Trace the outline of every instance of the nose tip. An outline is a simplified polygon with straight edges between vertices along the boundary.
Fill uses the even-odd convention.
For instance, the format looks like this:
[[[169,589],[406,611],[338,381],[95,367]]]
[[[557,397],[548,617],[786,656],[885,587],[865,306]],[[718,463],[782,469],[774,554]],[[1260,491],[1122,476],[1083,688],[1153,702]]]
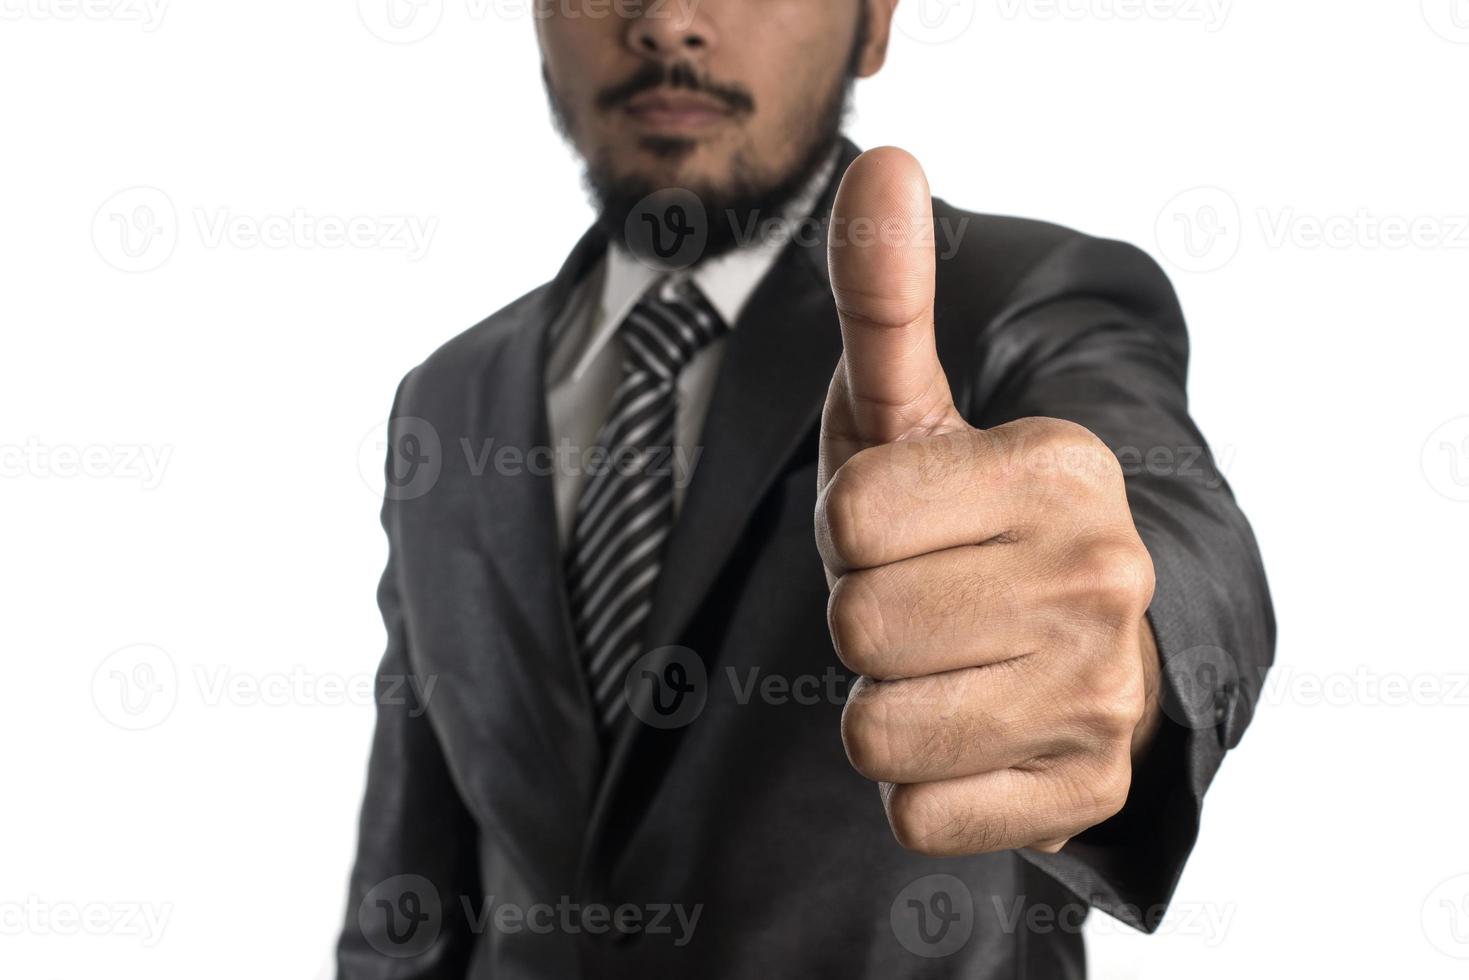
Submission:
[[[642,53],[653,56],[674,53],[680,50],[687,51],[697,50],[705,47],[706,43],[703,38],[697,35],[689,35],[671,42],[667,40],[659,38],[651,32],[640,32],[635,41],[636,45]]]
[[[628,46],[641,57],[661,60],[683,58],[705,54],[714,46],[715,38],[712,24],[698,12],[698,3],[687,0],[676,0],[667,4],[653,5],[631,22],[627,36]]]

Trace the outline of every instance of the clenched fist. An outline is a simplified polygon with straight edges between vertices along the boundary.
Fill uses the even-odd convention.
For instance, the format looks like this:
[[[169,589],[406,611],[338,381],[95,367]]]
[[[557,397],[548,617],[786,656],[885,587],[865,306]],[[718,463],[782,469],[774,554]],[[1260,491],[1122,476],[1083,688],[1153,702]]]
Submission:
[[[1129,794],[1134,759],[1150,738],[1158,718],[1158,655],[1144,615],[1153,593],[1153,563],[1132,522],[1119,462],[1101,441],[1079,424],[1032,417],[982,431],[961,419],[936,353],[934,326],[935,263],[930,192],[918,162],[900,149],[882,148],[864,153],[846,172],[835,204],[828,255],[845,348],[831,384],[822,420],[816,536],[830,585],[829,624],[837,655],[858,675],[843,715],[842,735],[851,764],[878,783],[893,833],[905,847],[938,856],[1030,847],[1055,852],[1070,838],[1120,811]]]

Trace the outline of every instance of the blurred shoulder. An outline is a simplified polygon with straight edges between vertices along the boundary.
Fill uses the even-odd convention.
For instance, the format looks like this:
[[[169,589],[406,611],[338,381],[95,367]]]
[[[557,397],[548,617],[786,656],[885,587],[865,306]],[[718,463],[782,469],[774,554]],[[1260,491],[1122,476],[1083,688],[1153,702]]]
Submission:
[[[1103,300],[1173,319],[1178,317],[1177,298],[1166,274],[1152,257],[1133,244],[1091,235],[1057,223],[1027,218],[968,212],[935,198],[936,304],[972,329],[1006,319],[1054,300],[1087,298]]]

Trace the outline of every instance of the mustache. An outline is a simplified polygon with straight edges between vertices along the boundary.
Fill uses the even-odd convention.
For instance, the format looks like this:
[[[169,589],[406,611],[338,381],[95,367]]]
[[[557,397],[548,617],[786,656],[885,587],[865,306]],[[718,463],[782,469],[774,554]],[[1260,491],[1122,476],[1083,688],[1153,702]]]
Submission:
[[[708,95],[723,102],[735,113],[748,113],[754,110],[754,98],[742,87],[717,83],[706,77],[701,77],[689,63],[681,62],[665,65],[646,61],[631,77],[620,83],[603,89],[596,98],[596,105],[599,110],[605,111],[619,106],[645,91],[665,87]]]

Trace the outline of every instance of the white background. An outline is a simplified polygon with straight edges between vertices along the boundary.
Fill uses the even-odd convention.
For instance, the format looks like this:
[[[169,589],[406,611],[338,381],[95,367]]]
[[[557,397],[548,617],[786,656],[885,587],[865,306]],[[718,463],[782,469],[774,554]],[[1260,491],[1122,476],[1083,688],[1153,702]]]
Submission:
[[[6,802],[0,839],[0,973],[14,978],[323,976],[343,904],[372,713],[365,695],[384,641],[373,594],[386,549],[377,522],[381,423],[399,376],[441,342],[549,276],[589,219],[574,163],[547,123],[531,20],[518,0],[429,0],[405,34],[388,30],[377,0],[215,2],[0,0],[0,225],[0,463],[0,592],[4,598]],[[1194,333],[1193,405],[1260,537],[1280,616],[1279,665],[1243,747],[1229,758],[1208,800],[1204,831],[1161,937],[1142,938],[1104,921],[1090,926],[1097,977],[1462,976],[1469,963],[1464,557],[1469,538],[1469,333],[1463,287],[1469,274],[1469,147],[1463,101],[1469,70],[1469,4],[1462,0],[1072,0],[929,0],[928,22],[909,8],[884,73],[860,86],[853,138],[915,151],[939,194],[968,209],[1043,217],[1142,245],[1165,263],[1182,296]],[[308,223],[357,219],[360,241],[336,248]],[[157,695],[136,715],[120,702],[119,676],[146,683]],[[424,234],[417,242],[394,230],[407,218]]]

